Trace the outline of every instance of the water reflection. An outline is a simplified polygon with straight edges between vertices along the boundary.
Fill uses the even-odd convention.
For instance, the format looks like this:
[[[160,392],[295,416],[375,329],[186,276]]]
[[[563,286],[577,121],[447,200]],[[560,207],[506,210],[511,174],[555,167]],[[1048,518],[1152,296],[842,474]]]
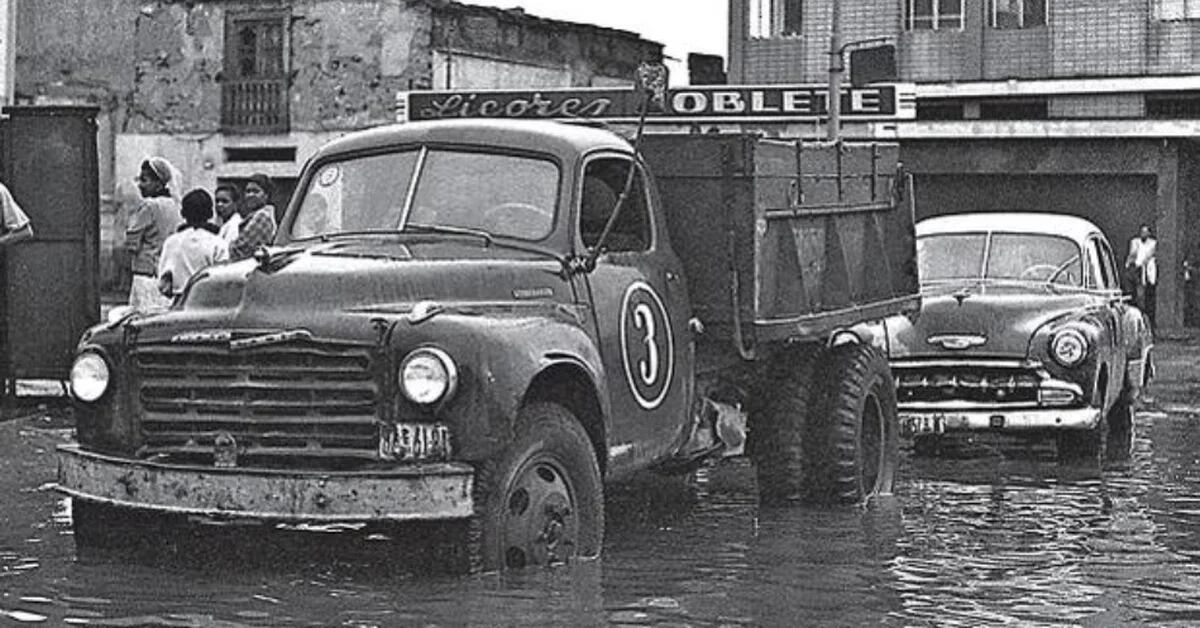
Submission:
[[[897,494],[863,509],[758,508],[750,466],[737,463],[702,473],[690,483],[650,478],[610,494],[605,560],[498,576],[466,576],[444,567],[426,529],[266,530],[238,527],[190,528],[130,552],[77,554],[69,530],[67,505],[57,494],[38,490],[54,471],[47,453],[66,433],[27,424],[0,424],[0,624],[132,626],[388,626],[407,625],[634,626],[887,625],[904,626],[1200,624],[1200,409],[1188,367],[1156,389],[1156,402],[1140,412],[1129,458],[1102,468],[1058,465],[1051,449],[1008,442],[975,442],[934,460],[903,457]]]

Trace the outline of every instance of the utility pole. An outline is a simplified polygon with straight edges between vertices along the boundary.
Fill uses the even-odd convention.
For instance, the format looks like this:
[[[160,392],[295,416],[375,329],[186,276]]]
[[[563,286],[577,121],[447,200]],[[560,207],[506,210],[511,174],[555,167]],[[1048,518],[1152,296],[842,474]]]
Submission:
[[[827,139],[837,141],[840,135],[841,113],[841,94],[844,69],[842,55],[841,13],[841,0],[831,0],[832,10],[829,61],[829,81],[827,99],[828,118]]]

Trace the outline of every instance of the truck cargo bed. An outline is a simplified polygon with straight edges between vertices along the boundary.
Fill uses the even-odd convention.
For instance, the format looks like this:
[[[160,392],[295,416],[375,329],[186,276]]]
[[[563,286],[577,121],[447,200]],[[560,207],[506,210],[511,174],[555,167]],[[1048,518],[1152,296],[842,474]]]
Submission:
[[[642,154],[657,181],[673,245],[684,264],[695,313],[705,326],[708,340],[731,340],[748,355],[757,343],[821,338],[839,328],[916,309],[919,304],[915,257],[914,217],[909,179],[899,168],[897,144],[876,142],[832,143],[768,139],[749,134],[716,134],[708,135],[648,135],[643,140]]]

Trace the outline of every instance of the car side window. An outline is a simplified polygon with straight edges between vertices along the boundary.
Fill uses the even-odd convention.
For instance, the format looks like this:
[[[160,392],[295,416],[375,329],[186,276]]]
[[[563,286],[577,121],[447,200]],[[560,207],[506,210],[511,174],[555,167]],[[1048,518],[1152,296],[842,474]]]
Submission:
[[[589,162],[585,170],[580,205],[579,227],[584,245],[590,248],[596,245],[624,187],[632,163],[629,159],[613,158],[600,158]],[[633,184],[614,225],[605,243],[605,249],[610,252],[646,251],[650,248],[651,236],[645,183],[640,169],[635,169]]]
[[[1100,247],[1101,263],[1104,267],[1108,269],[1109,281],[1108,288],[1112,290],[1120,290],[1120,276],[1117,269],[1116,260],[1110,245],[1106,239],[1101,238],[1097,238]]]
[[[1093,289],[1099,289],[1103,290],[1110,289],[1114,284],[1111,267],[1105,261],[1105,257],[1099,239],[1091,238],[1087,246],[1090,270],[1087,287]]]

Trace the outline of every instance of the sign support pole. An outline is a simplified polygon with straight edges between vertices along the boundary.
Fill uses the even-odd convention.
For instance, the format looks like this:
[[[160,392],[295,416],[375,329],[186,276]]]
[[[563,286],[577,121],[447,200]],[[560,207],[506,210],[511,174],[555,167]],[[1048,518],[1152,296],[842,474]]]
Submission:
[[[832,0],[831,7],[832,11],[829,58],[829,82],[827,100],[828,117],[827,138],[831,141],[837,141],[840,136],[841,112],[841,95],[844,69],[842,55],[841,10],[841,0]]]

